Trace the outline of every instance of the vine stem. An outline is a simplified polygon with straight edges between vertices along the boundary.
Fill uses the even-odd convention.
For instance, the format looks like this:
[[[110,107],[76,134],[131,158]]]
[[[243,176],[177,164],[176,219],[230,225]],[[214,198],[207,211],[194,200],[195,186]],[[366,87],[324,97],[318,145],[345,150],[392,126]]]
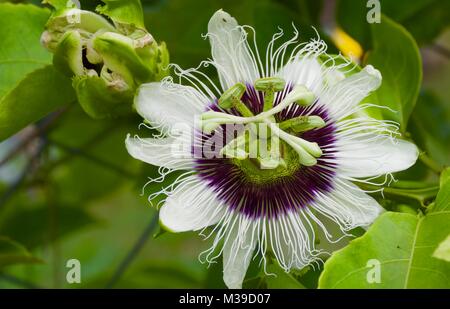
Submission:
[[[42,288],[38,286],[31,282],[25,280],[6,273],[0,273],[0,280],[2,280],[21,287],[28,289],[39,289]]]
[[[114,287],[114,286],[120,279],[125,272],[128,267],[131,263],[136,257],[143,247],[157,225],[159,218],[158,214],[155,214],[145,228],[137,240],[135,244],[128,253],[119,265],[111,279],[105,286],[109,289]]]
[[[419,188],[415,188],[407,189],[409,188],[387,187],[382,187],[383,191],[383,195],[391,196],[399,198],[406,198],[415,200],[419,202],[423,206],[425,206],[425,202],[432,198],[436,196],[439,190],[439,184],[426,184],[428,185]],[[358,182],[358,186],[365,190],[372,191],[382,188],[374,185],[359,183]]]
[[[434,172],[438,174],[440,174],[441,173],[443,168],[436,162],[431,158],[428,156],[423,152],[419,155],[419,160],[423,163]]]
[[[46,133],[61,117],[69,108],[63,108],[49,115],[38,122],[34,128],[20,137],[21,140],[19,144],[10,151],[0,162],[0,166],[2,166],[8,162],[11,159],[25,148],[33,141]]]

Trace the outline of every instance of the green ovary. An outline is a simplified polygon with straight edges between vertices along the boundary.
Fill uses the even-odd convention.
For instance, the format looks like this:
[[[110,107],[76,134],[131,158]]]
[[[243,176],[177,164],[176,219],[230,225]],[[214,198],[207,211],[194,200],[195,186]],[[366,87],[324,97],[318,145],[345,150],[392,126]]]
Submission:
[[[232,158],[231,162],[241,170],[247,181],[257,184],[267,184],[276,182],[283,178],[291,176],[298,171],[301,167],[298,154],[288,145],[282,141],[280,141],[280,158],[282,161],[276,168],[270,169],[265,169],[261,168],[261,164],[258,158],[248,158],[243,160]]]

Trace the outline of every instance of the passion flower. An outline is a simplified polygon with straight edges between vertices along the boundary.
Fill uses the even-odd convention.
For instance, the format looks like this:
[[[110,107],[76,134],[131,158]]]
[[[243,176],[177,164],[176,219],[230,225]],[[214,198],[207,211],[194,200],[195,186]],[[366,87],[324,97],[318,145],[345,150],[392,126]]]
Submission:
[[[212,48],[212,60],[206,61],[202,65],[214,65],[218,72],[220,87],[198,69],[183,70],[174,65],[175,71],[183,84],[178,84],[167,78],[162,83],[142,84],[135,101],[136,110],[153,126],[160,129],[163,135],[153,138],[127,137],[126,147],[132,156],[145,162],[166,168],[160,171],[185,170],[175,182],[163,191],[167,196],[160,210],[160,223],[166,229],[174,232],[201,231],[214,238],[211,248],[202,255],[210,262],[223,254],[224,282],[231,288],[240,288],[252,258],[260,256],[264,263],[269,252],[286,271],[320,261],[323,251],[315,244],[319,234],[323,242],[334,242],[354,227],[370,225],[383,209],[377,202],[352,182],[362,182],[408,168],[415,163],[418,153],[416,146],[399,138],[396,123],[372,119],[364,113],[367,105],[359,104],[368,94],[378,88],[381,82],[380,72],[370,66],[346,77],[350,62],[335,61],[335,57],[327,55],[325,43],[319,39],[297,45],[298,32],[291,39],[276,46],[283,34],[278,32],[268,46],[264,64],[255,45],[247,40],[249,27],[239,26],[233,17],[221,10],[214,14],[209,23],[208,35]],[[250,130],[238,131],[221,146],[208,144],[213,136],[225,136],[232,125],[248,126]],[[339,226],[341,235],[332,232],[331,225]],[[260,144],[268,145],[268,152],[260,151]],[[256,153],[251,151],[256,144]]]

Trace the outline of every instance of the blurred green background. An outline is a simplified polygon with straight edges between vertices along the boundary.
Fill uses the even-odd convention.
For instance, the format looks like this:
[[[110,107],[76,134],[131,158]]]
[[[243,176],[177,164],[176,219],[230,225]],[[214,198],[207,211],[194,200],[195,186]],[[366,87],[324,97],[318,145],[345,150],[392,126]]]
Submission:
[[[137,116],[101,121],[90,119],[75,103],[37,122],[0,144],[0,236],[11,238],[7,245],[15,248],[10,256],[21,257],[23,264],[12,264],[6,256],[0,256],[0,288],[26,288],[30,287],[61,288],[115,287],[120,288],[207,288],[223,287],[220,263],[207,267],[198,261],[198,254],[210,245],[194,233],[172,234],[167,233],[155,238],[157,231],[156,211],[146,199],[149,194],[160,189],[162,184],[153,184],[142,189],[148,178],[157,176],[157,169],[134,160],[125,152],[124,141],[127,134],[137,132],[141,119]],[[253,26],[257,32],[257,41],[264,47],[280,26],[289,34],[293,22],[300,31],[302,41],[315,36],[314,25],[328,45],[331,53],[352,51],[353,43],[346,40],[341,44],[336,35],[337,26],[355,39],[362,48],[361,60],[372,47],[369,26],[366,21],[367,1],[253,0],[143,0],[147,29],[156,39],[167,43],[171,56],[171,61],[185,68],[197,66],[200,61],[210,57],[209,43],[200,36],[206,33],[208,20],[215,11],[223,7],[241,23]],[[439,166],[450,165],[450,16],[450,1],[426,0],[404,1],[381,1],[381,12],[405,27],[417,41],[423,60],[424,77],[418,101],[413,111],[407,130],[421,149]],[[67,284],[66,279],[66,261],[77,258],[81,263],[82,284]],[[422,162],[420,162],[409,171],[399,176],[420,180],[430,178]],[[311,271],[304,276],[304,286],[315,287],[320,270]],[[98,1],[80,1],[83,9],[94,9]],[[39,5],[39,1],[8,1],[13,2],[27,2]]]

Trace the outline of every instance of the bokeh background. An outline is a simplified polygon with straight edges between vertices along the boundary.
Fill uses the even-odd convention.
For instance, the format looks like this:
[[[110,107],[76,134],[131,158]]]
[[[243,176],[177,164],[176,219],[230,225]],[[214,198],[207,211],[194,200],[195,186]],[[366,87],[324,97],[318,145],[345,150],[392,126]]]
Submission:
[[[148,178],[157,176],[157,168],[133,160],[125,151],[124,140],[127,134],[137,132],[141,119],[137,116],[101,121],[90,119],[77,104],[72,104],[22,131],[0,144],[0,235],[16,241],[16,255],[22,257],[22,264],[11,264],[0,256],[0,288],[101,288],[105,287],[128,288],[223,288],[220,262],[208,268],[198,261],[198,254],[210,245],[194,233],[173,234],[167,233],[158,236],[157,211],[146,201],[149,194],[160,189],[162,184],[153,184],[142,189]],[[208,20],[215,11],[224,8],[241,23],[253,26],[257,32],[257,39],[262,47],[281,26],[287,34],[292,31],[292,22],[300,30],[302,41],[315,36],[314,26],[329,45],[330,53],[352,53],[363,60],[371,46],[371,40],[366,19],[367,1],[348,0],[334,1],[294,0],[142,0],[147,28],[157,40],[166,42],[171,55],[171,61],[185,68],[197,66],[201,60],[210,57],[209,43],[200,36],[206,33]],[[450,2],[437,0],[391,1],[381,0],[381,9],[383,13],[404,26],[413,36],[418,43],[423,60],[423,84],[407,130],[420,147],[438,166],[450,165]],[[66,281],[66,261],[74,258],[81,262],[82,283],[69,285]],[[407,173],[408,179],[425,179],[429,177],[423,164],[419,162]],[[315,288],[320,269],[308,271],[302,280],[306,287]],[[98,1],[81,1],[83,9],[94,9]],[[31,3],[41,6],[40,1],[8,1]]]

